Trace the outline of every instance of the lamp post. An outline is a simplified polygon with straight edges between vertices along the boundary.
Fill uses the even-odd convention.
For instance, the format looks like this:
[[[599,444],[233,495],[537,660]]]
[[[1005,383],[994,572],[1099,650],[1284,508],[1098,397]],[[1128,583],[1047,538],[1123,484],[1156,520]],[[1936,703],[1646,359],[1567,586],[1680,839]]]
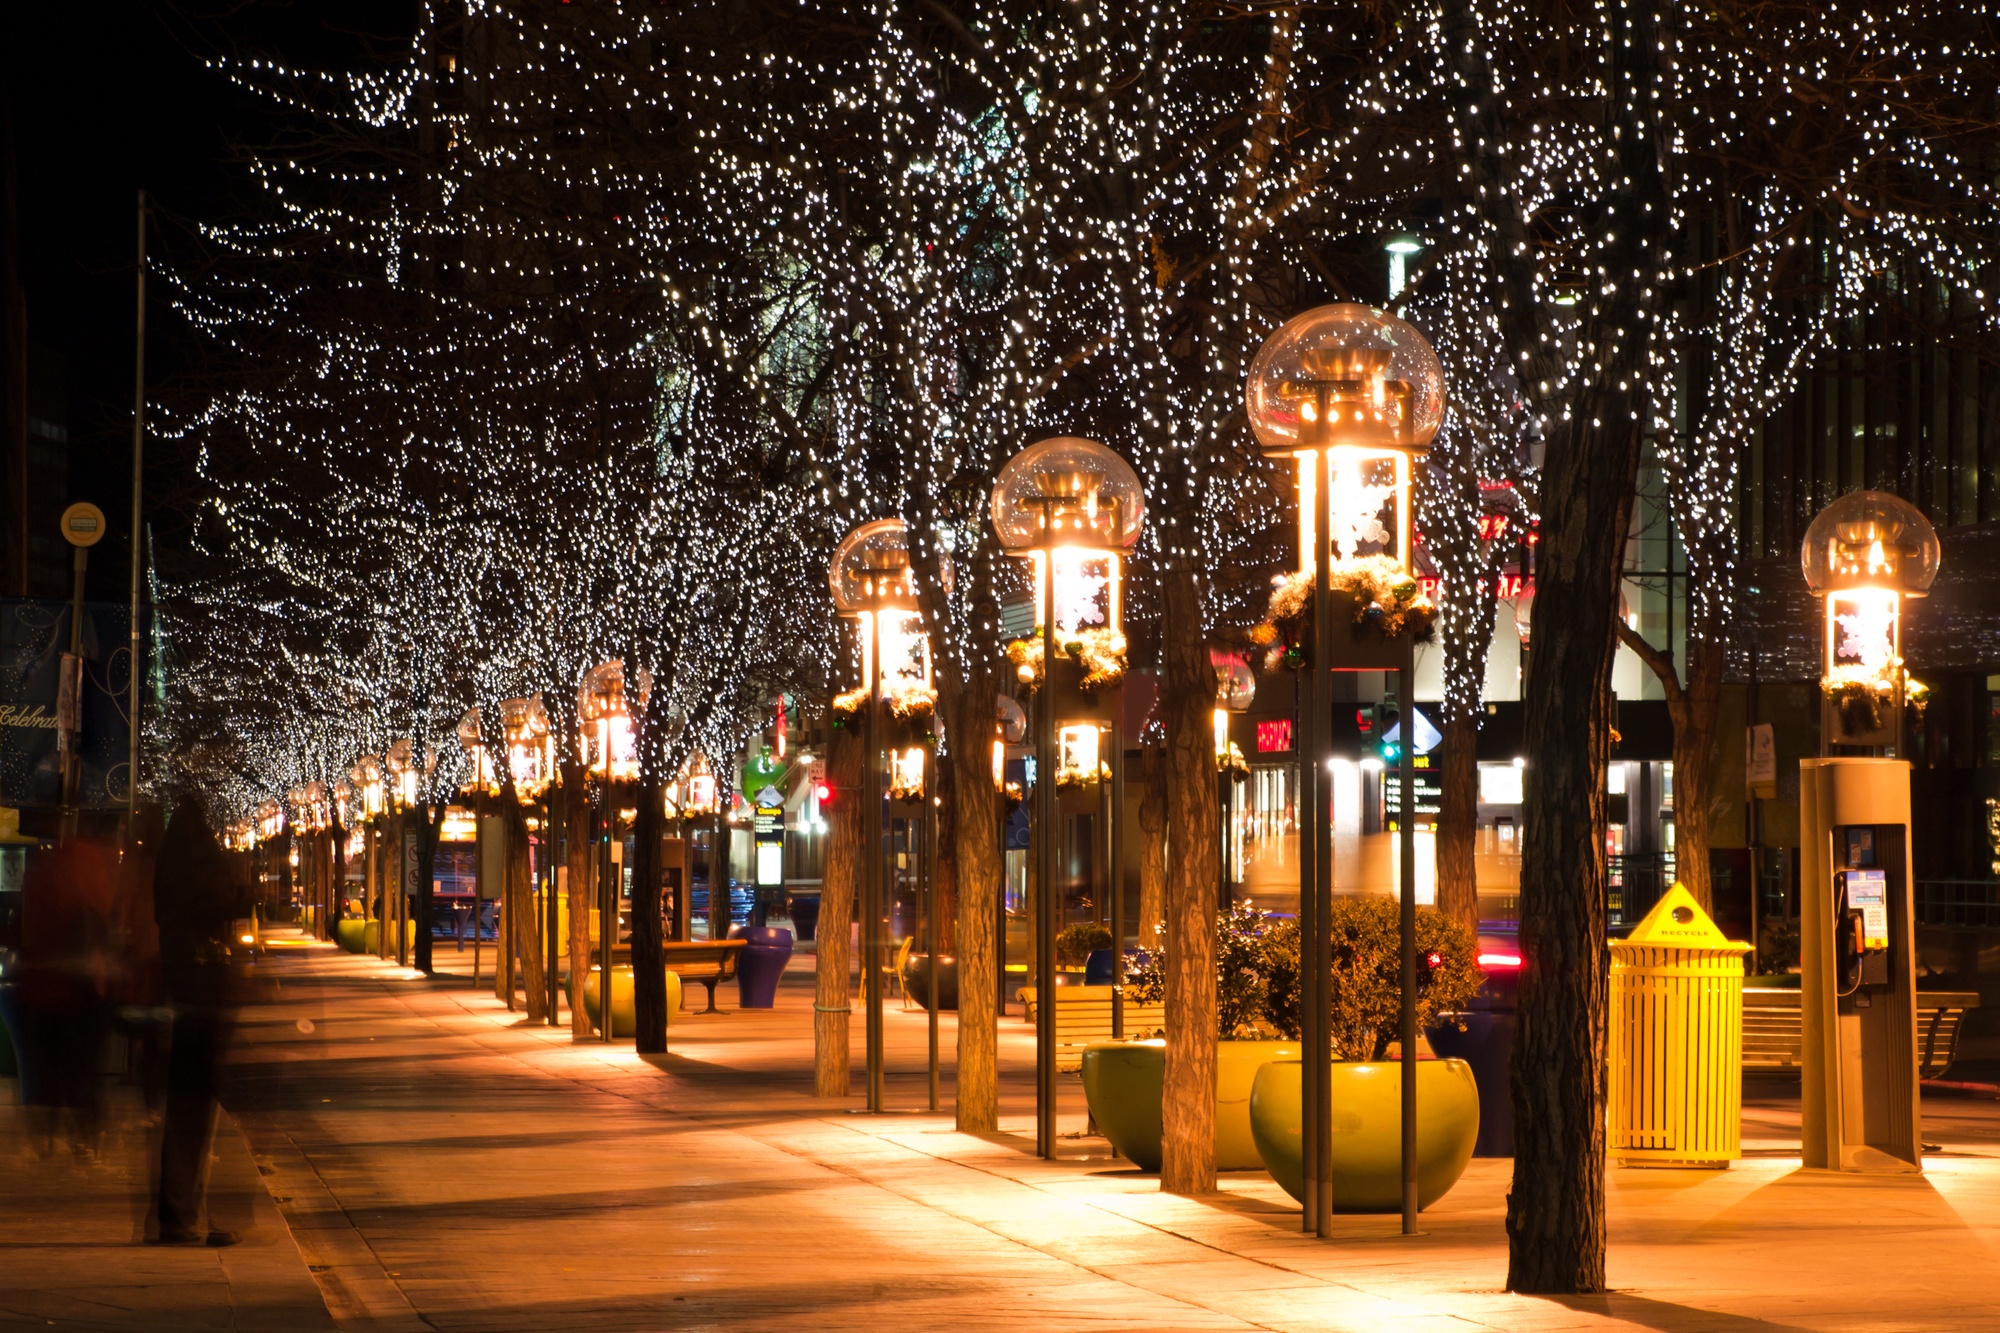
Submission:
[[[344,916],[345,906],[346,864],[350,843],[351,831],[362,822],[356,811],[358,799],[352,782],[344,776],[336,779],[331,788],[328,811],[329,821],[330,888],[329,931]]]
[[[891,724],[897,731],[895,753],[890,756],[888,800],[922,804],[925,796],[925,755],[935,704],[930,648],[914,595],[906,524],[890,517],[858,526],[840,543],[829,566],[829,584],[837,613],[858,620],[862,660],[862,685],[832,701],[836,725],[860,725],[864,735],[861,880],[862,947],[860,969],[864,984],[867,1110],[884,1110],[884,1064],[882,998],[886,960],[883,827],[883,753]]]
[[[389,946],[387,918],[389,906],[387,887],[383,879],[381,843],[381,821],[387,809],[386,781],[381,758],[371,753],[359,757],[350,770],[350,779],[359,795],[360,810],[366,835],[363,902],[364,922],[372,905],[376,915],[378,930],[377,948],[379,957],[386,960]]]
[[[473,938],[473,986],[478,987],[481,967],[481,942],[483,903],[485,899],[485,816],[488,803],[501,792],[501,765],[483,738],[483,718],[479,707],[466,709],[456,728],[457,738],[469,761],[469,778],[460,791],[472,800],[473,826],[474,889],[470,914],[471,931]]]
[[[407,816],[417,803],[418,766],[412,741],[405,736],[392,741],[383,761],[388,777],[388,798],[392,814],[391,855],[395,888],[392,895],[394,906],[395,954],[400,966],[409,966],[409,909],[407,877],[409,870]]]
[[[697,751],[690,759],[682,785],[684,794],[681,806],[690,848],[694,830],[701,821],[708,821],[710,828],[708,923],[708,939],[717,940],[726,937],[728,924],[727,875],[723,849],[724,827],[717,781],[706,755]],[[688,897],[692,896],[692,853],[690,849],[686,876]],[[692,930],[692,908],[686,913],[689,938]]]
[[[1824,615],[1821,754],[1827,757],[1837,745],[1907,759],[1903,722],[1910,683],[1902,658],[1901,615],[1903,599],[1925,597],[1939,569],[1941,547],[1932,525],[1913,504],[1887,493],[1863,490],[1834,500],[1813,519],[1802,542],[1802,565],[1810,593],[1822,599]]]
[[[614,657],[587,671],[577,693],[580,740],[585,770],[596,785],[603,835],[596,861],[597,888],[600,1039],[608,1044],[612,1039],[612,965],[619,934],[620,874],[612,843],[619,838],[619,792],[638,778],[639,762],[633,718],[626,699],[623,661]],[[639,705],[643,710],[651,681],[643,670],[639,674]]]
[[[1301,676],[1300,800],[1307,813],[1301,828],[1302,1113],[1304,1126],[1305,1230],[1324,1237],[1330,1233],[1330,916],[1332,887],[1330,796],[1332,671],[1379,670],[1396,672],[1398,702],[1406,717],[1413,716],[1414,642],[1428,631],[1431,613],[1412,575],[1414,465],[1443,422],[1443,373],[1435,353],[1417,330],[1394,315],[1352,303],[1318,307],[1293,318],[1267,339],[1250,366],[1246,387],[1248,418],[1265,454],[1298,460],[1300,581],[1311,579],[1311,642]],[[1400,757],[1398,822],[1401,922],[1401,1059],[1403,1231],[1414,1234],[1416,1224],[1414,748],[1405,740]]]
[[[1256,690],[1255,676],[1248,664],[1233,654],[1218,654],[1212,659],[1216,670],[1217,694],[1213,718],[1221,817],[1222,839],[1217,907],[1226,912],[1233,906],[1241,839],[1237,824],[1236,787],[1248,769],[1241,750],[1229,737],[1230,715],[1246,712],[1254,701]]]
[[[531,810],[544,800],[555,770],[554,741],[544,701],[539,694],[502,700],[500,707],[509,773],[518,805]],[[515,938],[517,919],[533,920],[531,909],[514,902],[516,892],[510,871],[503,878],[502,920],[507,921],[507,941],[501,948],[501,962],[496,971],[502,974],[510,1010],[514,1003],[514,965],[517,957],[525,967],[528,959],[545,974],[546,1023],[555,1023],[555,912],[552,887],[547,902],[547,948],[530,948],[531,938]],[[532,843],[526,850],[533,880]],[[516,826],[511,818],[506,825],[510,831]],[[540,822],[546,828],[546,809]],[[503,856],[503,864],[511,864],[511,858]]]
[[[1126,644],[1122,629],[1122,559],[1140,537],[1145,502],[1137,476],[1125,460],[1095,440],[1058,436],[1031,445],[1004,465],[993,491],[990,514],[1004,551],[1030,562],[1035,588],[1037,640],[1010,645],[1009,653],[1025,680],[1038,681],[1035,718],[1036,777],[1032,818],[1036,892],[1035,963],[1037,986],[1037,1149],[1045,1159],[1056,1155],[1057,1085],[1055,1075],[1055,938],[1062,923],[1056,876],[1060,784],[1104,781],[1104,731],[1114,763],[1113,793],[1122,785],[1123,757],[1119,723]],[[1124,967],[1122,862],[1123,810],[1114,794],[1110,866],[1116,939],[1113,950],[1113,1032],[1122,1033],[1122,984]]]

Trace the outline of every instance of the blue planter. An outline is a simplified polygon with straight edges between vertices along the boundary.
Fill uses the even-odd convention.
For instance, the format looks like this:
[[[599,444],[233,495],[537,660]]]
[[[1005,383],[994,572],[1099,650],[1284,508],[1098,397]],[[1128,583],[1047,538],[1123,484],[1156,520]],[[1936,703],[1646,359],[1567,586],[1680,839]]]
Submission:
[[[820,909],[820,895],[816,894],[795,894],[790,897],[789,914],[800,942],[816,940],[817,921]]]
[[[739,927],[730,932],[729,938],[746,940],[749,944],[738,954],[737,973],[740,1007],[746,1009],[773,1008],[778,985],[793,951],[792,931],[774,927]]]
[[[1457,1016],[1466,1026],[1461,1032],[1453,1021],[1445,1021],[1426,1034],[1435,1053],[1442,1058],[1463,1060],[1471,1069],[1477,1083],[1479,1099],[1479,1130],[1472,1155],[1479,1157],[1510,1157],[1514,1155],[1512,1109],[1508,1077],[1516,1018],[1513,1009],[1470,1012]]]

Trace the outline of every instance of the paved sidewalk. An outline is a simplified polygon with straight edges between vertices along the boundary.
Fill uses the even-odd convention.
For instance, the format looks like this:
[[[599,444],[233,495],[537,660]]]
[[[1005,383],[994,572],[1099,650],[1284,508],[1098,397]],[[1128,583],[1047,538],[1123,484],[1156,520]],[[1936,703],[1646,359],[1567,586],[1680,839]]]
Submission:
[[[95,1161],[80,1165],[63,1147],[46,1159],[35,1150],[24,1112],[13,1101],[11,1080],[0,1083],[0,1329],[269,1330],[273,1333],[334,1328],[317,1287],[259,1176],[241,1132],[227,1116],[219,1126],[211,1169],[210,1210],[217,1222],[244,1232],[241,1244],[227,1249],[145,1246],[157,1148],[150,1123],[129,1087],[115,1090],[103,1148]]]
[[[775,1011],[680,1017],[671,1030],[672,1055],[652,1060],[529,1025],[462,979],[434,981],[318,947],[271,961],[272,998],[247,1015],[232,1105],[339,1326],[394,1329],[1091,1329],[1614,1330],[2000,1329],[1993,1246],[2000,1233],[2000,1160],[1991,1141],[1949,1139],[1924,1179],[1854,1180],[1798,1173],[1795,1146],[1767,1136],[1730,1172],[1611,1171],[1611,1296],[1557,1302],[1504,1294],[1506,1161],[1476,1161],[1460,1185],[1425,1216],[1425,1236],[1400,1238],[1394,1217],[1348,1217],[1331,1244],[1300,1237],[1295,1206],[1260,1172],[1226,1178],[1221,1194],[1197,1202],[1171,1197],[1085,1136],[1077,1081],[1065,1080],[1067,1147],[1079,1159],[1047,1164],[1030,1156],[1032,1068],[1025,1024],[1007,1022],[1003,1134],[982,1139],[953,1133],[947,1115],[865,1115],[810,1095],[811,995],[803,970],[788,980]],[[889,1005],[892,1106],[922,1105],[924,1016]],[[1782,1115],[1758,1131],[1782,1135]]]
[[[1611,1171],[1611,1297],[1561,1302],[1505,1295],[1504,1199],[1510,1163],[1484,1160],[1424,1219],[1428,1235],[1404,1240],[1391,1217],[1348,1218],[1331,1245],[1300,1238],[1292,1204],[1261,1174],[1232,1177],[1214,1200],[1176,1200],[1083,1137],[1081,1094],[1066,1081],[1067,1144],[1096,1160],[1042,1164],[1023,1150],[1031,1129],[1031,1056],[1025,1024],[1007,1024],[1005,1134],[989,1140],[954,1134],[945,1116],[868,1116],[810,1097],[810,993],[796,974],[774,1011],[685,1018],[672,1028],[673,1055],[648,1063],[624,1048],[572,1044],[565,1030],[533,1029],[473,989],[384,980],[378,964],[317,954],[298,964],[246,1045],[245,1123],[291,1199],[308,1198],[296,1177],[309,1169],[349,1230],[330,1227],[325,1250],[301,1227],[300,1246],[356,1292],[355,1305],[329,1284],[332,1309],[462,1328],[798,1327],[1436,1329],[2000,1328],[1992,1248],[2000,1221],[2000,1163],[1983,1143],[1935,1158],[1925,1180],[1859,1181],[1802,1175],[1781,1140],[1753,1141],[1756,1156],[1726,1173]],[[923,1016],[890,1005],[891,1105],[921,1106]]]

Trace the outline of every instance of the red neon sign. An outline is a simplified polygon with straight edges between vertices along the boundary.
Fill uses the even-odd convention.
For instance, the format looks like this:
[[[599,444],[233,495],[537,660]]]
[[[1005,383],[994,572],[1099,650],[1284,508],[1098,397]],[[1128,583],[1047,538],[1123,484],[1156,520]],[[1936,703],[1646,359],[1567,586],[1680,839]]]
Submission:
[[[1259,721],[1256,726],[1256,744],[1259,753],[1287,752],[1293,750],[1293,721],[1289,719]]]

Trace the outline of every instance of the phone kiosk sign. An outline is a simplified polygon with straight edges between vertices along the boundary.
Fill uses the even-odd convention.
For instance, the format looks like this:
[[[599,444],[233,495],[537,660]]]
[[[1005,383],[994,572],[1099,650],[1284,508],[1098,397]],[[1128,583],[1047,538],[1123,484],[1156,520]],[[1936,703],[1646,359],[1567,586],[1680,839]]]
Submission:
[[[782,794],[772,787],[766,787],[755,796],[753,830],[755,853],[754,878],[758,887],[776,887],[783,885],[783,848],[785,828],[785,815]]]

